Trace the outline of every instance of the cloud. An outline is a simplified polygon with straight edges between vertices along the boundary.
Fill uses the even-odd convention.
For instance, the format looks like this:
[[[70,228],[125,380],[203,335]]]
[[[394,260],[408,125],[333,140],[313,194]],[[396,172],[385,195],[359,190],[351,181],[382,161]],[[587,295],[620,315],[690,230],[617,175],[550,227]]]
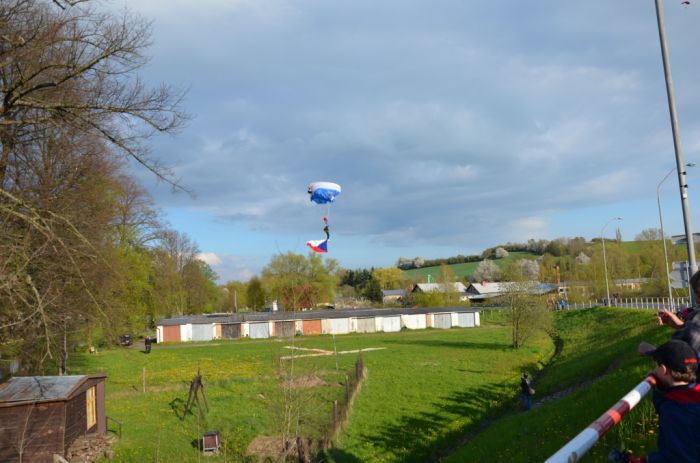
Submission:
[[[213,267],[221,265],[222,261],[220,257],[215,253],[213,252],[206,253],[199,253],[196,258]]]
[[[187,106],[197,117],[177,139],[155,141],[153,153],[171,165],[185,184],[196,191],[197,199],[153,190],[162,207],[186,207],[259,232],[298,236],[317,226],[326,209],[309,204],[304,188],[312,180],[331,180],[343,185],[343,195],[330,211],[335,232],[383,246],[424,246],[437,242],[461,249],[544,235],[558,215],[624,201],[645,201],[658,173],[672,168],[672,149],[653,8],[631,1],[572,4],[550,0],[535,4],[438,1],[434,3],[395,1],[326,2],[315,0],[161,1],[128,3],[155,20],[154,61],[147,75],[192,86]],[[678,98],[691,161],[700,141],[700,87],[694,77],[700,69],[690,44],[700,41],[700,29],[693,27],[692,10],[667,6]],[[570,223],[570,235],[581,235],[586,224],[581,220]],[[239,271],[216,250],[231,276]]]

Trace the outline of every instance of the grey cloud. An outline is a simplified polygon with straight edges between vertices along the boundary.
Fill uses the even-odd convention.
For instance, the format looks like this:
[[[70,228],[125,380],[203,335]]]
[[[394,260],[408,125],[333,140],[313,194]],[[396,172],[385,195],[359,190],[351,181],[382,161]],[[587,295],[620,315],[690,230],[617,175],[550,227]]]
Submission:
[[[156,151],[177,161],[175,169],[186,184],[197,191],[197,201],[158,194],[160,203],[201,208],[230,221],[246,222],[251,228],[266,229],[279,222],[292,232],[306,229],[324,213],[308,205],[304,187],[311,180],[333,180],[342,184],[345,192],[334,209],[334,226],[349,235],[363,235],[384,243],[423,244],[440,238],[463,246],[488,234],[508,216],[514,223],[547,225],[543,217],[560,210],[607,203],[623,194],[632,199],[648,193],[643,185],[653,183],[654,172],[668,163],[660,153],[671,149],[653,10],[632,0],[619,2],[426,2],[266,2],[264,11],[253,2],[216,2],[186,10],[186,14],[156,17],[156,58],[151,72],[166,70],[159,78],[193,85],[189,103],[197,118],[180,139],[157,142]],[[678,57],[678,86],[683,92],[684,124],[693,127],[699,116],[691,103],[698,103],[697,64],[684,55],[697,54],[686,42],[698,41],[700,34],[681,13],[670,7],[669,25],[683,29],[684,41],[676,31],[672,44]],[[698,130],[690,131],[691,146],[700,146]],[[191,13],[199,20],[185,23]]]

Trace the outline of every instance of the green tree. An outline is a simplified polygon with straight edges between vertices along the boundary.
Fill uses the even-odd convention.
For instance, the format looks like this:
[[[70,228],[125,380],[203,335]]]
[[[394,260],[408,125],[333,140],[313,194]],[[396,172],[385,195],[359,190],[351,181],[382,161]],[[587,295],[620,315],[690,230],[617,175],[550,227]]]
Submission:
[[[363,295],[369,300],[375,303],[381,304],[383,300],[382,288],[380,282],[375,278],[371,278],[367,283],[363,290]]]
[[[513,263],[504,272],[506,291],[500,298],[507,308],[508,318],[511,328],[511,336],[512,346],[517,349],[523,346],[538,332],[551,330],[552,319],[551,313],[542,297],[537,295],[535,290],[537,283],[530,280],[526,267]]]
[[[266,301],[266,296],[263,287],[262,283],[258,277],[254,277],[247,283],[246,295],[246,299],[248,303],[249,308],[255,311],[259,311],[264,309]]]
[[[443,263],[440,268],[440,274],[438,278],[438,282],[441,286],[441,292],[443,296],[443,305],[448,305],[453,306],[458,304],[460,296],[454,285],[457,281],[457,277],[450,267]]]
[[[250,307],[247,296],[247,292],[248,284],[242,282],[234,281],[226,283],[223,287],[225,291],[225,297],[223,304],[225,311],[238,312],[241,308]]]
[[[274,256],[262,272],[262,278],[263,284],[272,298],[280,301],[286,310],[295,310],[303,308],[311,308],[322,302],[333,302],[335,289],[338,283],[338,279],[335,274],[337,263],[334,259],[323,260],[319,255],[313,253],[306,256],[289,252],[290,253]]]
[[[404,287],[406,283],[406,278],[402,271],[398,268],[393,267],[389,268],[377,268],[372,271],[372,279],[377,281],[381,289],[387,290],[394,289],[400,289]]]
[[[430,291],[428,292],[419,292],[415,294],[413,298],[416,305],[420,307],[442,307],[446,305],[445,296],[442,292],[438,291]]]

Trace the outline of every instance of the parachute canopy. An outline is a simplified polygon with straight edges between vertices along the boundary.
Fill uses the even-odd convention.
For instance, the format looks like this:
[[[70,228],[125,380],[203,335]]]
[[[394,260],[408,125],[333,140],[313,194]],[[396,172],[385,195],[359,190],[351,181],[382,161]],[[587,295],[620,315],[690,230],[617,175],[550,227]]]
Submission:
[[[320,181],[322,182],[313,182],[308,185],[308,192],[310,195],[310,200],[318,204],[322,204],[333,203],[337,197],[341,194],[341,189],[340,185],[330,182]]]

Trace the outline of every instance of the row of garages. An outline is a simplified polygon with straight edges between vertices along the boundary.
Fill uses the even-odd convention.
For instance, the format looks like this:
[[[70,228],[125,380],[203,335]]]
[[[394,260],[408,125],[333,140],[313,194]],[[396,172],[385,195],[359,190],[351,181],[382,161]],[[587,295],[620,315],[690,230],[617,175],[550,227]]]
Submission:
[[[161,320],[157,325],[158,342],[208,341],[215,339],[231,339],[244,338],[259,339],[273,337],[291,337],[297,335],[312,335],[387,332],[397,332],[404,328],[413,330],[431,328],[448,329],[454,327],[475,327],[481,325],[478,311],[459,308],[431,308],[398,310],[372,309],[329,310],[291,312],[244,313],[240,314],[192,316]]]

